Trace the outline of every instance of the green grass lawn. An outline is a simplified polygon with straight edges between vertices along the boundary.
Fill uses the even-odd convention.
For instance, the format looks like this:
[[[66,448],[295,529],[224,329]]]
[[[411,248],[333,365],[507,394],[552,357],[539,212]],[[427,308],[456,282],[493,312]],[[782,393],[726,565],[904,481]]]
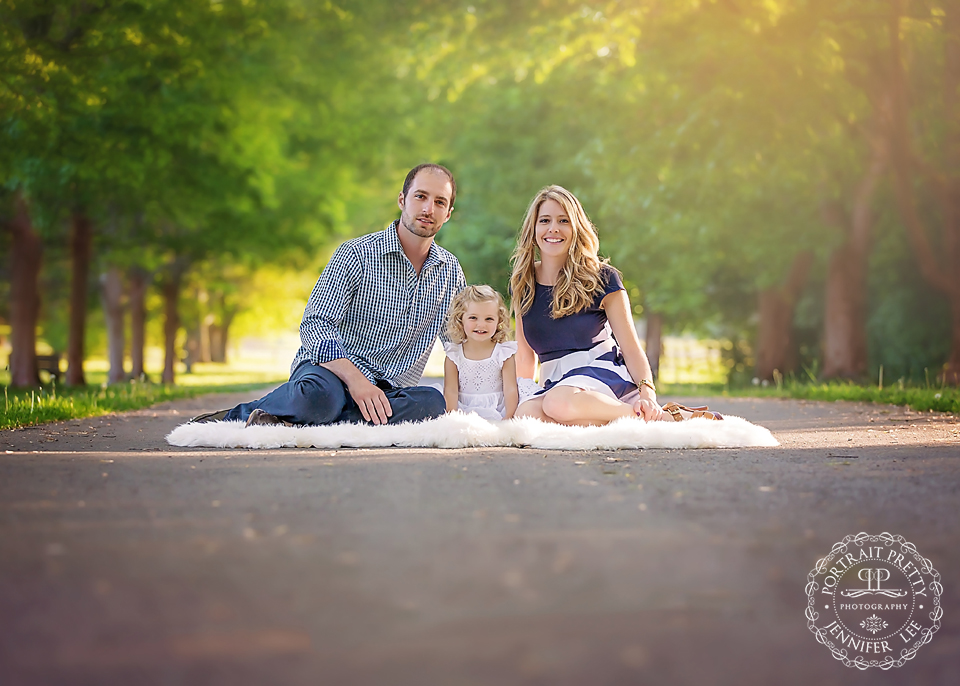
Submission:
[[[273,370],[267,371],[250,367],[215,364],[196,364],[192,374],[178,373],[176,385],[131,382],[109,386],[105,384],[106,372],[95,369],[86,374],[89,385],[78,388],[64,388],[48,383],[39,391],[12,390],[7,387],[8,379],[5,373],[0,373],[0,381],[4,390],[4,397],[0,406],[0,430],[55,421],[100,415],[143,408],[162,402],[213,393],[239,392],[264,388],[286,380],[286,375]],[[804,382],[788,379],[778,385],[734,387],[722,384],[670,384],[662,381],[659,386],[661,396],[708,396],[788,398],[830,401],[840,400],[870,402],[908,406],[917,411],[935,411],[960,413],[960,389],[894,383],[884,388],[858,385],[847,382]]]
[[[948,387],[943,388],[895,383],[882,389],[875,385],[867,386],[840,381],[824,382],[783,380],[780,384],[771,384],[767,386],[755,386],[733,387],[721,384],[658,384],[660,396],[710,396],[787,398],[832,401],[839,400],[869,402],[907,406],[916,411],[934,411],[960,413],[960,389]]]
[[[287,377],[275,371],[261,371],[247,368],[213,364],[196,364],[192,374],[178,374],[176,385],[132,382],[107,386],[105,372],[93,371],[86,373],[88,386],[67,388],[48,383],[39,390],[13,390],[8,388],[9,377],[4,375],[0,380],[3,384],[4,396],[0,403],[0,430],[69,419],[101,415],[144,408],[162,402],[213,393],[239,392],[263,388],[285,381]]]

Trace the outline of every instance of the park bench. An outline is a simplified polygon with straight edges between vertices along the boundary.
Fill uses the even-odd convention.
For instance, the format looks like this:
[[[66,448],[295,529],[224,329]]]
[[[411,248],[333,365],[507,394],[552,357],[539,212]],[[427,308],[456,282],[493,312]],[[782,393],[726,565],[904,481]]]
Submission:
[[[61,353],[56,352],[47,355],[37,354],[36,358],[38,371],[46,371],[54,381],[59,382],[61,372],[60,367]],[[10,370],[10,359],[8,359],[7,369]]]

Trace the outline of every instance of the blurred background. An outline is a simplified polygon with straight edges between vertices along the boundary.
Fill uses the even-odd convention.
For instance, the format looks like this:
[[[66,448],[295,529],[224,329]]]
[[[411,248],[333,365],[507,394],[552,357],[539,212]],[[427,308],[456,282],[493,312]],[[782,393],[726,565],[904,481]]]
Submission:
[[[946,0],[632,0],[597,2],[562,0],[428,0],[412,3],[375,0],[0,0],[0,360],[10,362],[1,382],[17,387],[36,386],[55,366],[67,384],[82,385],[94,369],[114,383],[146,374],[170,382],[196,364],[243,360],[284,375],[297,345],[296,333],[306,298],[332,250],[346,238],[381,229],[397,216],[396,196],[407,169],[423,161],[438,161],[453,170],[459,185],[456,211],[438,241],[459,256],[468,279],[506,290],[510,256],[527,204],[540,187],[557,182],[576,193],[600,231],[602,252],[622,271],[648,352],[664,380],[747,384],[786,377],[876,382],[882,368],[889,379],[957,384],[960,353],[960,6]]]

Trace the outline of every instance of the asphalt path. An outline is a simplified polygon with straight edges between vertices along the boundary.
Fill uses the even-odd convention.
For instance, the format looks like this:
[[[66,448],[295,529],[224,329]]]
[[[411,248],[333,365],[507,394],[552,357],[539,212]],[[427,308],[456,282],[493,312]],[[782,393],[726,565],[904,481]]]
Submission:
[[[192,415],[249,398],[238,394],[180,401],[137,412],[0,432],[0,685],[30,684],[326,684],[455,685],[492,684],[959,684],[960,680],[960,423],[955,416],[862,404],[709,398],[711,407],[769,427],[782,445],[776,449],[557,451],[506,448],[470,449],[223,450],[170,448],[163,436]],[[901,534],[942,574],[944,615],[941,629],[910,663],[888,671],[844,668],[808,631],[804,615],[806,575],[838,540],[857,532]]]

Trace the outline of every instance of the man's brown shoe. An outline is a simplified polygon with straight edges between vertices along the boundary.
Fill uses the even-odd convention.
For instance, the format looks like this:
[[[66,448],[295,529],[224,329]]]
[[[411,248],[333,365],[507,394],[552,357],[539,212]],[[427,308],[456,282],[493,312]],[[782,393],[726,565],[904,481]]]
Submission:
[[[230,412],[230,409],[226,409],[199,415],[191,419],[190,422],[197,423],[210,423],[225,420],[226,415]]]
[[[246,427],[255,426],[283,425],[288,426],[292,426],[292,424],[260,409],[254,409],[248,417],[246,421]]]

